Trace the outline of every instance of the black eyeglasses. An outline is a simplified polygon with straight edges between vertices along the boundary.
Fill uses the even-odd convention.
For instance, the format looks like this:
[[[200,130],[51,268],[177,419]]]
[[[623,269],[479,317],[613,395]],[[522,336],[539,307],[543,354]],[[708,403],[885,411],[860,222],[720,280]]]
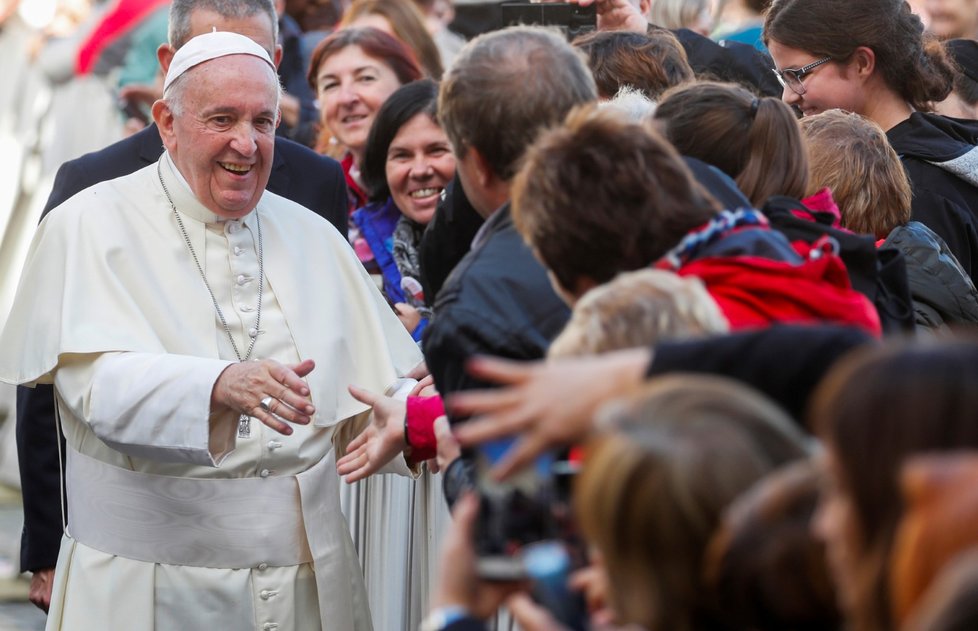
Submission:
[[[772,69],[782,87],[787,87],[801,97],[807,92],[803,81],[815,68],[832,60],[831,56],[818,60],[797,69],[783,69],[785,70]]]

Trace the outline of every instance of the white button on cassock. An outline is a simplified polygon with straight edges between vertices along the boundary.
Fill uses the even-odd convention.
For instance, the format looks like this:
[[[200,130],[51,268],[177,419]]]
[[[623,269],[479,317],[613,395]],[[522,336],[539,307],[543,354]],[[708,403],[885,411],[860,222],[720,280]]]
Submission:
[[[248,280],[249,279],[243,274],[238,276],[237,277],[236,281],[238,285],[244,285]]]
[[[259,475],[263,478],[267,478],[270,474],[271,473],[269,469],[264,469],[260,471]]]
[[[257,566],[258,571],[263,571],[267,569],[268,568],[268,564],[263,562]]]

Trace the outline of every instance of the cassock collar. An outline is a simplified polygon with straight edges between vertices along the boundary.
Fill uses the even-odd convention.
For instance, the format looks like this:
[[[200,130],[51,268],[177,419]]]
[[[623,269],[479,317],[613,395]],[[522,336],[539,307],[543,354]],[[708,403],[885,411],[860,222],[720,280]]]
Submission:
[[[160,159],[161,166],[160,171],[172,198],[173,203],[180,213],[206,224],[222,224],[237,221],[242,223],[250,228],[254,228],[255,214],[254,209],[242,218],[237,220],[227,219],[216,214],[207,208],[197,199],[186,180],[176,167],[168,151],[164,151]]]

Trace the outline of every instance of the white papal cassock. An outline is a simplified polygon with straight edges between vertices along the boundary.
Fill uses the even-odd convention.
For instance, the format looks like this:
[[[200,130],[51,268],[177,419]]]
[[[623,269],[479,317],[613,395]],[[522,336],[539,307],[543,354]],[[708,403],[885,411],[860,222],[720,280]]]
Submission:
[[[156,165],[85,190],[54,210],[37,229],[12,312],[0,336],[0,379],[12,383],[54,382],[67,441],[69,521],[58,562],[48,629],[209,630],[367,629],[371,626],[361,576],[340,507],[334,452],[362,428],[366,407],[347,394],[348,383],[384,392],[421,360],[420,353],[339,234],[324,219],[267,191],[254,211],[240,220],[222,220],[201,205],[164,153],[159,168],[239,349],[247,348],[259,301],[258,221],[260,214],[265,280],[262,290],[261,324],[253,356],[292,364],[311,357],[317,366],[307,379],[317,412],[313,422],[284,437],[252,419],[250,437],[236,437],[237,415],[229,413],[208,433],[211,388],[222,370],[237,359],[163,192]]]

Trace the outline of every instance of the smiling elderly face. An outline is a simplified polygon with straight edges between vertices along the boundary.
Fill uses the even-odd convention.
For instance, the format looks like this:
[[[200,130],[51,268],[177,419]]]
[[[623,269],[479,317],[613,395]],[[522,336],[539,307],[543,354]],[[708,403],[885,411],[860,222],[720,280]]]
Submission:
[[[164,143],[178,169],[199,201],[210,210],[221,217],[232,219],[244,216],[256,206],[268,182],[273,156],[275,131],[278,114],[278,79],[269,64],[252,55],[230,55],[208,61],[191,69],[177,81],[184,83],[164,101],[157,104],[160,110],[157,120]]]

